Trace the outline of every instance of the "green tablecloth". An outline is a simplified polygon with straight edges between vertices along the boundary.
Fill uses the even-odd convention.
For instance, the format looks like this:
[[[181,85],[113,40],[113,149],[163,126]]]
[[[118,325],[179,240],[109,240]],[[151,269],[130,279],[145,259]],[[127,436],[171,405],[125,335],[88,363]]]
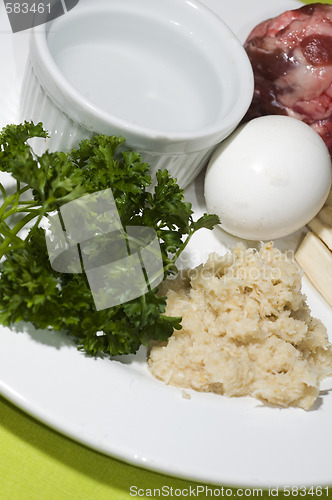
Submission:
[[[303,3],[309,4],[318,3],[332,4],[332,0],[318,0],[320,1],[314,0],[299,0]]]
[[[64,500],[68,499],[81,500],[102,500],[106,499],[125,500],[134,497],[130,495],[130,485],[136,486],[143,490],[159,488],[165,485],[170,488],[178,489],[189,488],[189,483],[179,480],[166,477],[120,462],[89,449],[63,436],[43,425],[24,413],[2,398],[0,398],[0,500]]]
[[[128,465],[93,451],[63,436],[43,425],[24,413],[2,398],[0,398],[0,500],[64,500],[68,499],[81,500],[102,500],[106,499],[125,500],[134,497],[130,495],[130,486],[135,485],[141,489],[148,489],[161,488],[164,484],[175,489],[188,487],[188,482],[166,477]]]
[[[258,489],[231,489],[226,486],[214,486],[204,485],[165,476],[126,464],[91,450],[65,437],[40,423],[0,397],[0,500],[11,500],[126,500],[134,498],[273,498],[309,498],[332,499],[332,487],[323,489],[320,496],[295,490],[288,495],[283,492],[282,488],[268,492]],[[209,488],[202,493],[202,488]]]

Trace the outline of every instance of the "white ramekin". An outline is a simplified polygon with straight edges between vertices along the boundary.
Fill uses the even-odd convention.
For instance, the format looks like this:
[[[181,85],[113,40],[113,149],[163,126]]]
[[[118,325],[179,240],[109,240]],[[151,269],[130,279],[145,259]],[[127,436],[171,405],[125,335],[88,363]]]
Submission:
[[[253,77],[250,63],[240,42],[226,25],[210,10],[195,0],[82,0],[72,11],[32,31],[29,55],[21,97],[21,119],[42,122],[50,135],[44,146],[52,150],[68,150],[78,145],[79,141],[95,134],[120,135],[126,139],[127,147],[139,151],[150,166],[152,175],[158,169],[167,168],[183,188],[191,182],[206,163],[217,145],[233,131],[249,107],[253,93]]]

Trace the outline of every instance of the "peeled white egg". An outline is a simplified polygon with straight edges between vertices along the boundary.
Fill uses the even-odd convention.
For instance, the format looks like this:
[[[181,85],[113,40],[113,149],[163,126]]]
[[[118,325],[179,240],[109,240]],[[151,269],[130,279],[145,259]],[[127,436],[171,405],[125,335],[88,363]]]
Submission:
[[[217,214],[220,218],[222,228],[237,237],[254,240],[271,240],[289,235],[304,226],[316,215],[323,205],[331,188],[331,157],[323,140],[310,126],[296,119],[285,116],[264,116],[252,120],[239,128],[216,149],[209,163],[205,178],[205,196],[208,212]]]

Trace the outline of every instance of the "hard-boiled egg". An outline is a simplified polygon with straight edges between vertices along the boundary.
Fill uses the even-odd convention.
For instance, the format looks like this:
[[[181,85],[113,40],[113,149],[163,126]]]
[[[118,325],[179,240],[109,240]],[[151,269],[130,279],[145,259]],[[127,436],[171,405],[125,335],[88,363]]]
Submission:
[[[283,116],[263,116],[255,119],[240,127],[217,148],[208,165],[205,180],[205,197],[208,211],[219,215],[222,229],[240,238],[255,240],[270,240],[286,236],[298,230],[310,221],[323,206],[331,187],[331,158],[323,140],[310,126],[294,118]]]

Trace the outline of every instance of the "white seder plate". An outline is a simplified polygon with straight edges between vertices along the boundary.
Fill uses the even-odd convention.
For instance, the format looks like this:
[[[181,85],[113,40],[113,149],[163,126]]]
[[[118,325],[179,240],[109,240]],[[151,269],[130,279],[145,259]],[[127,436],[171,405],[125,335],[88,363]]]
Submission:
[[[49,332],[36,331],[22,324],[16,331],[0,328],[0,393],[28,413],[64,434],[90,447],[133,464],[175,476],[218,484],[254,486],[317,485],[332,484],[332,391],[323,390],[314,410],[306,412],[300,409],[282,409],[265,406],[257,400],[249,398],[230,399],[220,396],[191,392],[191,399],[184,398],[181,389],[169,387],[154,379],[148,372],[143,348],[137,355],[115,360],[90,358],[79,352],[67,337]],[[0,7],[0,55],[2,67],[2,77],[0,81],[0,126],[18,121],[18,100],[27,52],[28,33],[11,34],[2,1]],[[249,0],[239,0],[235,3],[224,0],[203,0],[207,5],[223,18],[243,41],[250,30],[257,22],[302,4],[295,0]],[[197,234],[185,256],[192,265],[203,261],[211,250],[224,252],[235,240],[219,230],[204,231]],[[332,311],[313,288],[305,280],[304,285],[313,314],[324,322],[332,338]],[[198,214],[204,210],[201,176],[186,194]],[[293,247],[300,232],[293,237],[275,243],[282,248]],[[332,386],[330,378],[325,385],[326,389]]]

